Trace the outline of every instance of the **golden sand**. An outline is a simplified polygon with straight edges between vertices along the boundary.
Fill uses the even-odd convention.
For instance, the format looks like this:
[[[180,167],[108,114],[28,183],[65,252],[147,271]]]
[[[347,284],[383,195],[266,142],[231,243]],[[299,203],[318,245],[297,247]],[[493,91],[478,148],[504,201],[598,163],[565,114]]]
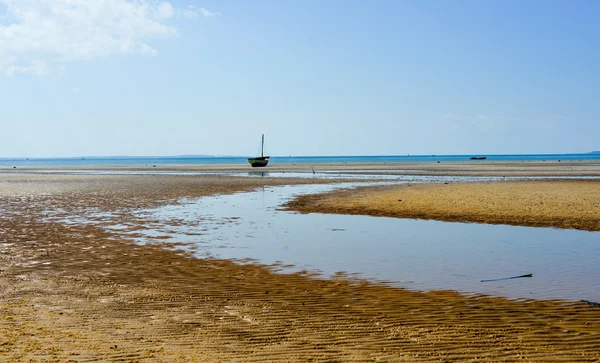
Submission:
[[[196,361],[299,361],[355,362],[533,361],[600,361],[600,308],[580,302],[566,303],[547,301],[511,301],[501,298],[467,297],[451,292],[421,293],[339,277],[331,280],[321,280],[302,274],[275,274],[266,266],[242,265],[222,260],[202,260],[158,246],[139,246],[96,225],[66,224],[46,218],[49,210],[64,216],[81,215],[89,206],[101,211],[118,211],[124,220],[137,207],[172,203],[178,197],[232,192],[282,182],[274,180],[196,177],[142,176],[0,176],[0,249],[0,361],[140,361],[145,362]]]
[[[305,212],[353,214],[452,221],[571,228],[595,231],[600,230],[600,180],[549,180],[539,181],[434,184],[399,185],[380,187],[366,187],[353,190],[343,190],[327,194],[303,196],[287,204],[290,209]]]

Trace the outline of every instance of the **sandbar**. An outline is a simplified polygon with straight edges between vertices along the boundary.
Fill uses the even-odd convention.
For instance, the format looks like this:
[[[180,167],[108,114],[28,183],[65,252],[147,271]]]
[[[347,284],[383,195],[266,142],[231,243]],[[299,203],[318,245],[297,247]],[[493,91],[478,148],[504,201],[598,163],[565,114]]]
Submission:
[[[307,213],[311,212],[347,214],[359,214],[403,218],[428,219],[456,222],[468,222],[546,227],[571,228],[592,231],[600,231],[600,180],[525,180],[514,182],[449,183],[423,184],[410,184],[368,187],[337,191],[325,194],[302,196],[287,204],[288,209]]]

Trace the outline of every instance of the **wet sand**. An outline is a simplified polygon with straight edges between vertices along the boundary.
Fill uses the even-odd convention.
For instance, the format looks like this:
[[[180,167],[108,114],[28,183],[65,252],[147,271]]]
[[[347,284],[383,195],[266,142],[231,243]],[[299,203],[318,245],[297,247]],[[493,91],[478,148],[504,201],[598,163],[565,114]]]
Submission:
[[[327,194],[303,196],[287,204],[289,209],[307,213],[311,212],[349,214],[360,214],[404,218],[429,219],[458,222],[468,222],[581,229],[592,231],[600,231],[600,180],[544,180],[538,181],[432,184],[421,184],[369,187],[338,191]]]
[[[324,281],[308,274],[273,274],[274,266],[242,265],[222,260],[203,260],[155,245],[139,246],[95,225],[66,224],[46,218],[49,210],[66,217],[83,213],[87,210],[119,212],[125,220],[133,209],[171,203],[181,197],[235,192],[267,185],[314,182],[305,180],[250,179],[218,177],[160,176],[93,176],[12,174],[0,176],[0,360],[7,361],[316,361],[418,361],[433,362],[456,361],[600,361],[600,307],[581,302],[519,301],[477,296],[465,297],[449,291],[422,293],[350,279],[347,275]]]
[[[99,165],[77,166],[19,166],[16,170],[9,166],[0,166],[0,171],[29,171],[40,170],[47,171],[66,170],[77,171],[92,170],[117,171],[174,172],[232,172],[236,173],[283,172],[312,172],[313,168],[317,172],[331,171],[342,172],[356,172],[368,170],[372,174],[380,173],[402,175],[484,176],[600,176],[600,161],[561,160],[561,161],[530,162],[512,161],[476,161],[454,162],[424,162],[360,163],[307,164],[281,163],[272,162],[266,168],[251,168],[246,164],[207,164],[149,165]]]

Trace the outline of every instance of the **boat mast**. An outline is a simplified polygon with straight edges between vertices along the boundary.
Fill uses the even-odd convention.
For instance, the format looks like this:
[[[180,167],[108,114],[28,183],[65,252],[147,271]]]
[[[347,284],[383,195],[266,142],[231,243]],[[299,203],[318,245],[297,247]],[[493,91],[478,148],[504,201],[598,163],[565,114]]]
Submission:
[[[264,149],[264,134],[262,134],[261,150],[261,157],[264,157],[263,151]]]

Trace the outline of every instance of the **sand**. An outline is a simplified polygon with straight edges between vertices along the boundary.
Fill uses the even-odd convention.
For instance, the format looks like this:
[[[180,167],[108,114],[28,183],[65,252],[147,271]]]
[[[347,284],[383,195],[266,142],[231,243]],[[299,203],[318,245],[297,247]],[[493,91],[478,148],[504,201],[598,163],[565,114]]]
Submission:
[[[539,181],[468,183],[393,185],[395,186],[365,187],[352,190],[343,190],[327,194],[303,196],[289,203],[288,208],[296,211],[325,213],[358,214],[404,218],[431,219],[435,220],[550,227],[579,229],[593,231],[600,231],[600,180],[545,180]]]
[[[117,212],[126,220],[136,208],[174,203],[178,197],[237,192],[262,186],[314,181],[215,177],[133,176],[12,175],[0,175],[0,361],[244,361],[325,361],[329,362],[370,361],[406,362],[483,361],[600,361],[600,307],[581,302],[531,301],[511,301],[500,298],[461,295],[445,291],[424,293],[356,280],[343,275],[327,281],[308,274],[277,274],[274,266],[242,265],[230,261],[196,259],[184,253],[154,245],[138,246],[115,232],[108,232],[99,226],[63,223],[57,217],[79,216],[88,209]]]
[[[206,164],[152,165],[99,165],[77,166],[19,166],[16,170],[9,166],[0,166],[0,171],[54,171],[58,170],[67,171],[101,170],[110,171],[183,172],[233,172],[238,173],[283,172],[301,172],[312,173],[313,168],[317,173],[326,171],[349,172],[368,171],[375,174],[380,173],[402,175],[495,176],[600,176],[600,161],[561,160],[560,162],[556,161],[523,162],[517,161],[503,162],[495,161],[436,162],[349,163],[311,164],[278,163],[272,162],[266,168],[252,168],[245,164]]]

